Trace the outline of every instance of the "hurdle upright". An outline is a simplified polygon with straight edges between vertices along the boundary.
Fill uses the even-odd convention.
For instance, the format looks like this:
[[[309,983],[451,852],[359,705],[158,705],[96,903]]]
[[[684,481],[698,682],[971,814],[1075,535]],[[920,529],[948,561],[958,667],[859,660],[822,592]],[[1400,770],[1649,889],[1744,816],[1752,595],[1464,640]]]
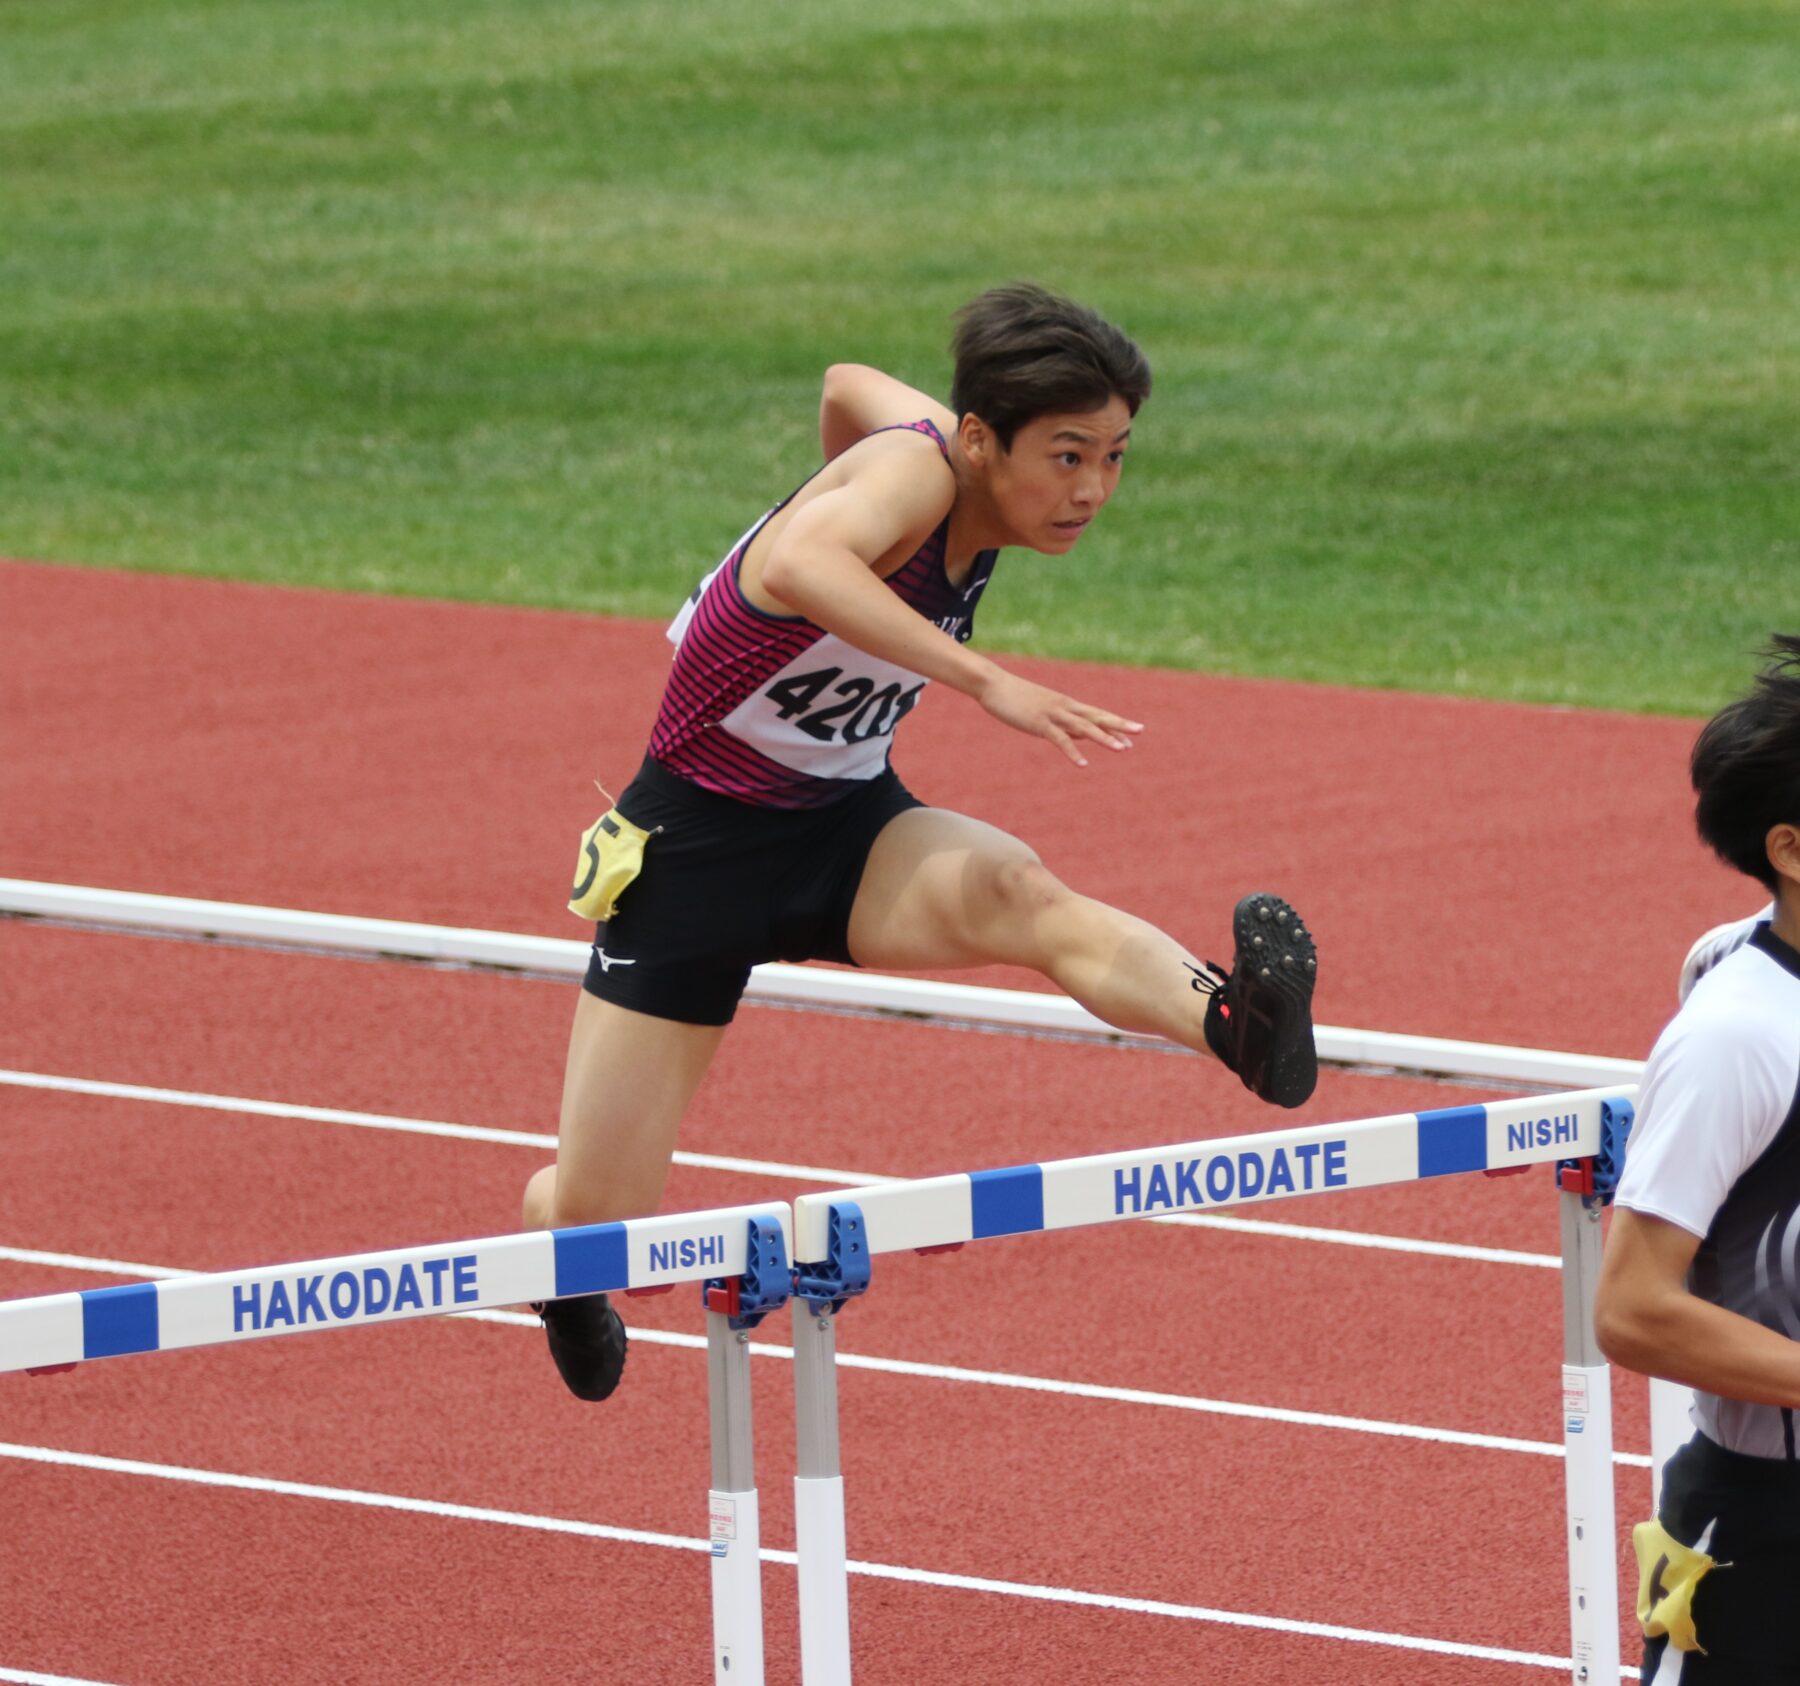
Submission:
[[[794,1206],[794,1335],[799,1449],[796,1500],[803,1677],[807,1686],[848,1686],[851,1676],[845,1520],[838,1433],[834,1324],[837,1311],[870,1286],[874,1257],[901,1251],[949,1251],[978,1240],[1139,1219],[1177,1210],[1208,1209],[1477,1172],[1506,1176],[1546,1164],[1556,1165],[1563,1241],[1565,1330],[1562,1393],[1573,1683],[1583,1686],[1620,1679],[1609,1370],[1594,1341],[1592,1312],[1600,1255],[1600,1213],[1621,1168],[1636,1088],[1622,1086],[1546,1095],[801,1196]]]
[[[787,1301],[791,1284],[790,1211],[785,1203],[767,1203],[298,1262],[0,1302],[0,1372],[57,1373],[93,1360],[474,1311],[597,1293],[657,1294],[687,1283],[704,1284],[712,1440],[712,1486],[709,1495],[714,1677],[719,1686],[761,1686],[764,1679],[759,1509],[751,1453],[748,1329]]]

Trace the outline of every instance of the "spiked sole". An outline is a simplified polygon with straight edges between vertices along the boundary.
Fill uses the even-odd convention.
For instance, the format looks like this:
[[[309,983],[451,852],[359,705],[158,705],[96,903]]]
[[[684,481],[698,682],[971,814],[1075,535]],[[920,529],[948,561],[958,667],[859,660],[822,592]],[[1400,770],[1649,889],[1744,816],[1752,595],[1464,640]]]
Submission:
[[[1317,971],[1316,947],[1297,914],[1283,899],[1263,893],[1243,897],[1234,911],[1234,987],[1227,992],[1234,1015],[1243,1014],[1247,1022],[1235,1027],[1241,1079],[1260,1097],[1289,1109],[1305,1103],[1317,1084],[1317,1063],[1310,1009]]]

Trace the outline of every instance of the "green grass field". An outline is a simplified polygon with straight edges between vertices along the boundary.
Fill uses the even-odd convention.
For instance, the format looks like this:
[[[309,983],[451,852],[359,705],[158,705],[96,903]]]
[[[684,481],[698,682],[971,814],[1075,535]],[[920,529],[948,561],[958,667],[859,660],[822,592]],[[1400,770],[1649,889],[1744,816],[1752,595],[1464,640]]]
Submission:
[[[814,466],[817,377],[831,359],[870,360],[942,392],[948,312],[990,282],[1032,276],[1098,304],[1141,339],[1158,372],[1120,499],[1068,562],[1014,553],[981,618],[990,648],[1638,709],[1704,711],[1743,686],[1749,650],[1777,625],[1800,631],[1800,14],[1792,0],[1167,0],[916,0],[902,8],[807,0],[763,8],[708,0],[0,0],[0,554],[662,617],[760,509]]]

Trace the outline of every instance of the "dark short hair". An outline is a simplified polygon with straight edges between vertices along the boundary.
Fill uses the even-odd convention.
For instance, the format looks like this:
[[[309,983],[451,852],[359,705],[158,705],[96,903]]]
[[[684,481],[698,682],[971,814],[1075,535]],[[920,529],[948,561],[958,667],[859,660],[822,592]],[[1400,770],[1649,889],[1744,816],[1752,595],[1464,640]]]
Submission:
[[[1149,364],[1134,342],[1094,311],[1035,285],[1014,282],[983,293],[958,311],[952,346],[955,362],[951,402],[959,418],[972,412],[991,429],[1008,452],[1017,430],[1039,416],[1057,413],[1084,413],[1100,409],[1114,396],[1123,398],[1134,416],[1152,388]]]
[[[1690,771],[1697,798],[1696,823],[1700,836],[1726,863],[1759,880],[1773,892],[1780,880],[1768,858],[1766,840],[1769,830],[1782,823],[1800,826],[1800,637],[1776,634],[1764,654],[1768,662],[1749,694],[1718,712],[1702,730],[1693,748]]]

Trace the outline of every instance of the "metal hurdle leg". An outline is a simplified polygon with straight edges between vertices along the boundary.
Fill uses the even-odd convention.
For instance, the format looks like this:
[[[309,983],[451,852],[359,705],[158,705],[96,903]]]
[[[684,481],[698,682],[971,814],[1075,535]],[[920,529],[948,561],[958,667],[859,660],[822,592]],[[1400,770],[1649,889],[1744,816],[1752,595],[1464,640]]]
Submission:
[[[750,1330],[788,1301],[792,1280],[782,1225],[771,1217],[757,1217],[749,1222],[741,1277],[708,1279],[702,1295],[707,1317],[712,1479],[710,1510],[715,1686],[764,1686],[759,1500],[754,1481],[750,1372]]]
[[[844,1493],[839,1448],[835,1318],[829,1306],[796,1301],[793,1315],[798,1455],[795,1494],[803,1686],[849,1686],[851,1676]]]
[[[1690,1413],[1693,1402],[1693,1391],[1688,1387],[1659,1378],[1649,1380],[1649,1417],[1651,1436],[1652,1514],[1659,1512],[1663,1472],[1668,1461],[1694,1433]]]
[[[1564,1357],[1562,1380],[1573,1678],[1577,1686],[1612,1686],[1620,1677],[1617,1559],[1610,1371],[1594,1336],[1593,1308],[1601,1261],[1601,1204],[1570,1189],[1560,1194],[1563,1265]]]
[[[794,1279],[793,1337],[795,1360],[797,1455],[795,1495],[803,1686],[849,1686],[851,1679],[844,1488],[841,1474],[836,1359],[836,1316],[850,1299],[868,1290],[870,1262],[862,1211],[854,1201],[831,1201],[820,1262],[798,1264]]]
[[[715,1686],[764,1686],[763,1626],[758,1495],[754,1481],[748,1331],[731,1329],[728,1312],[710,1309],[706,1311],[711,1425],[712,1484],[710,1502]]]

